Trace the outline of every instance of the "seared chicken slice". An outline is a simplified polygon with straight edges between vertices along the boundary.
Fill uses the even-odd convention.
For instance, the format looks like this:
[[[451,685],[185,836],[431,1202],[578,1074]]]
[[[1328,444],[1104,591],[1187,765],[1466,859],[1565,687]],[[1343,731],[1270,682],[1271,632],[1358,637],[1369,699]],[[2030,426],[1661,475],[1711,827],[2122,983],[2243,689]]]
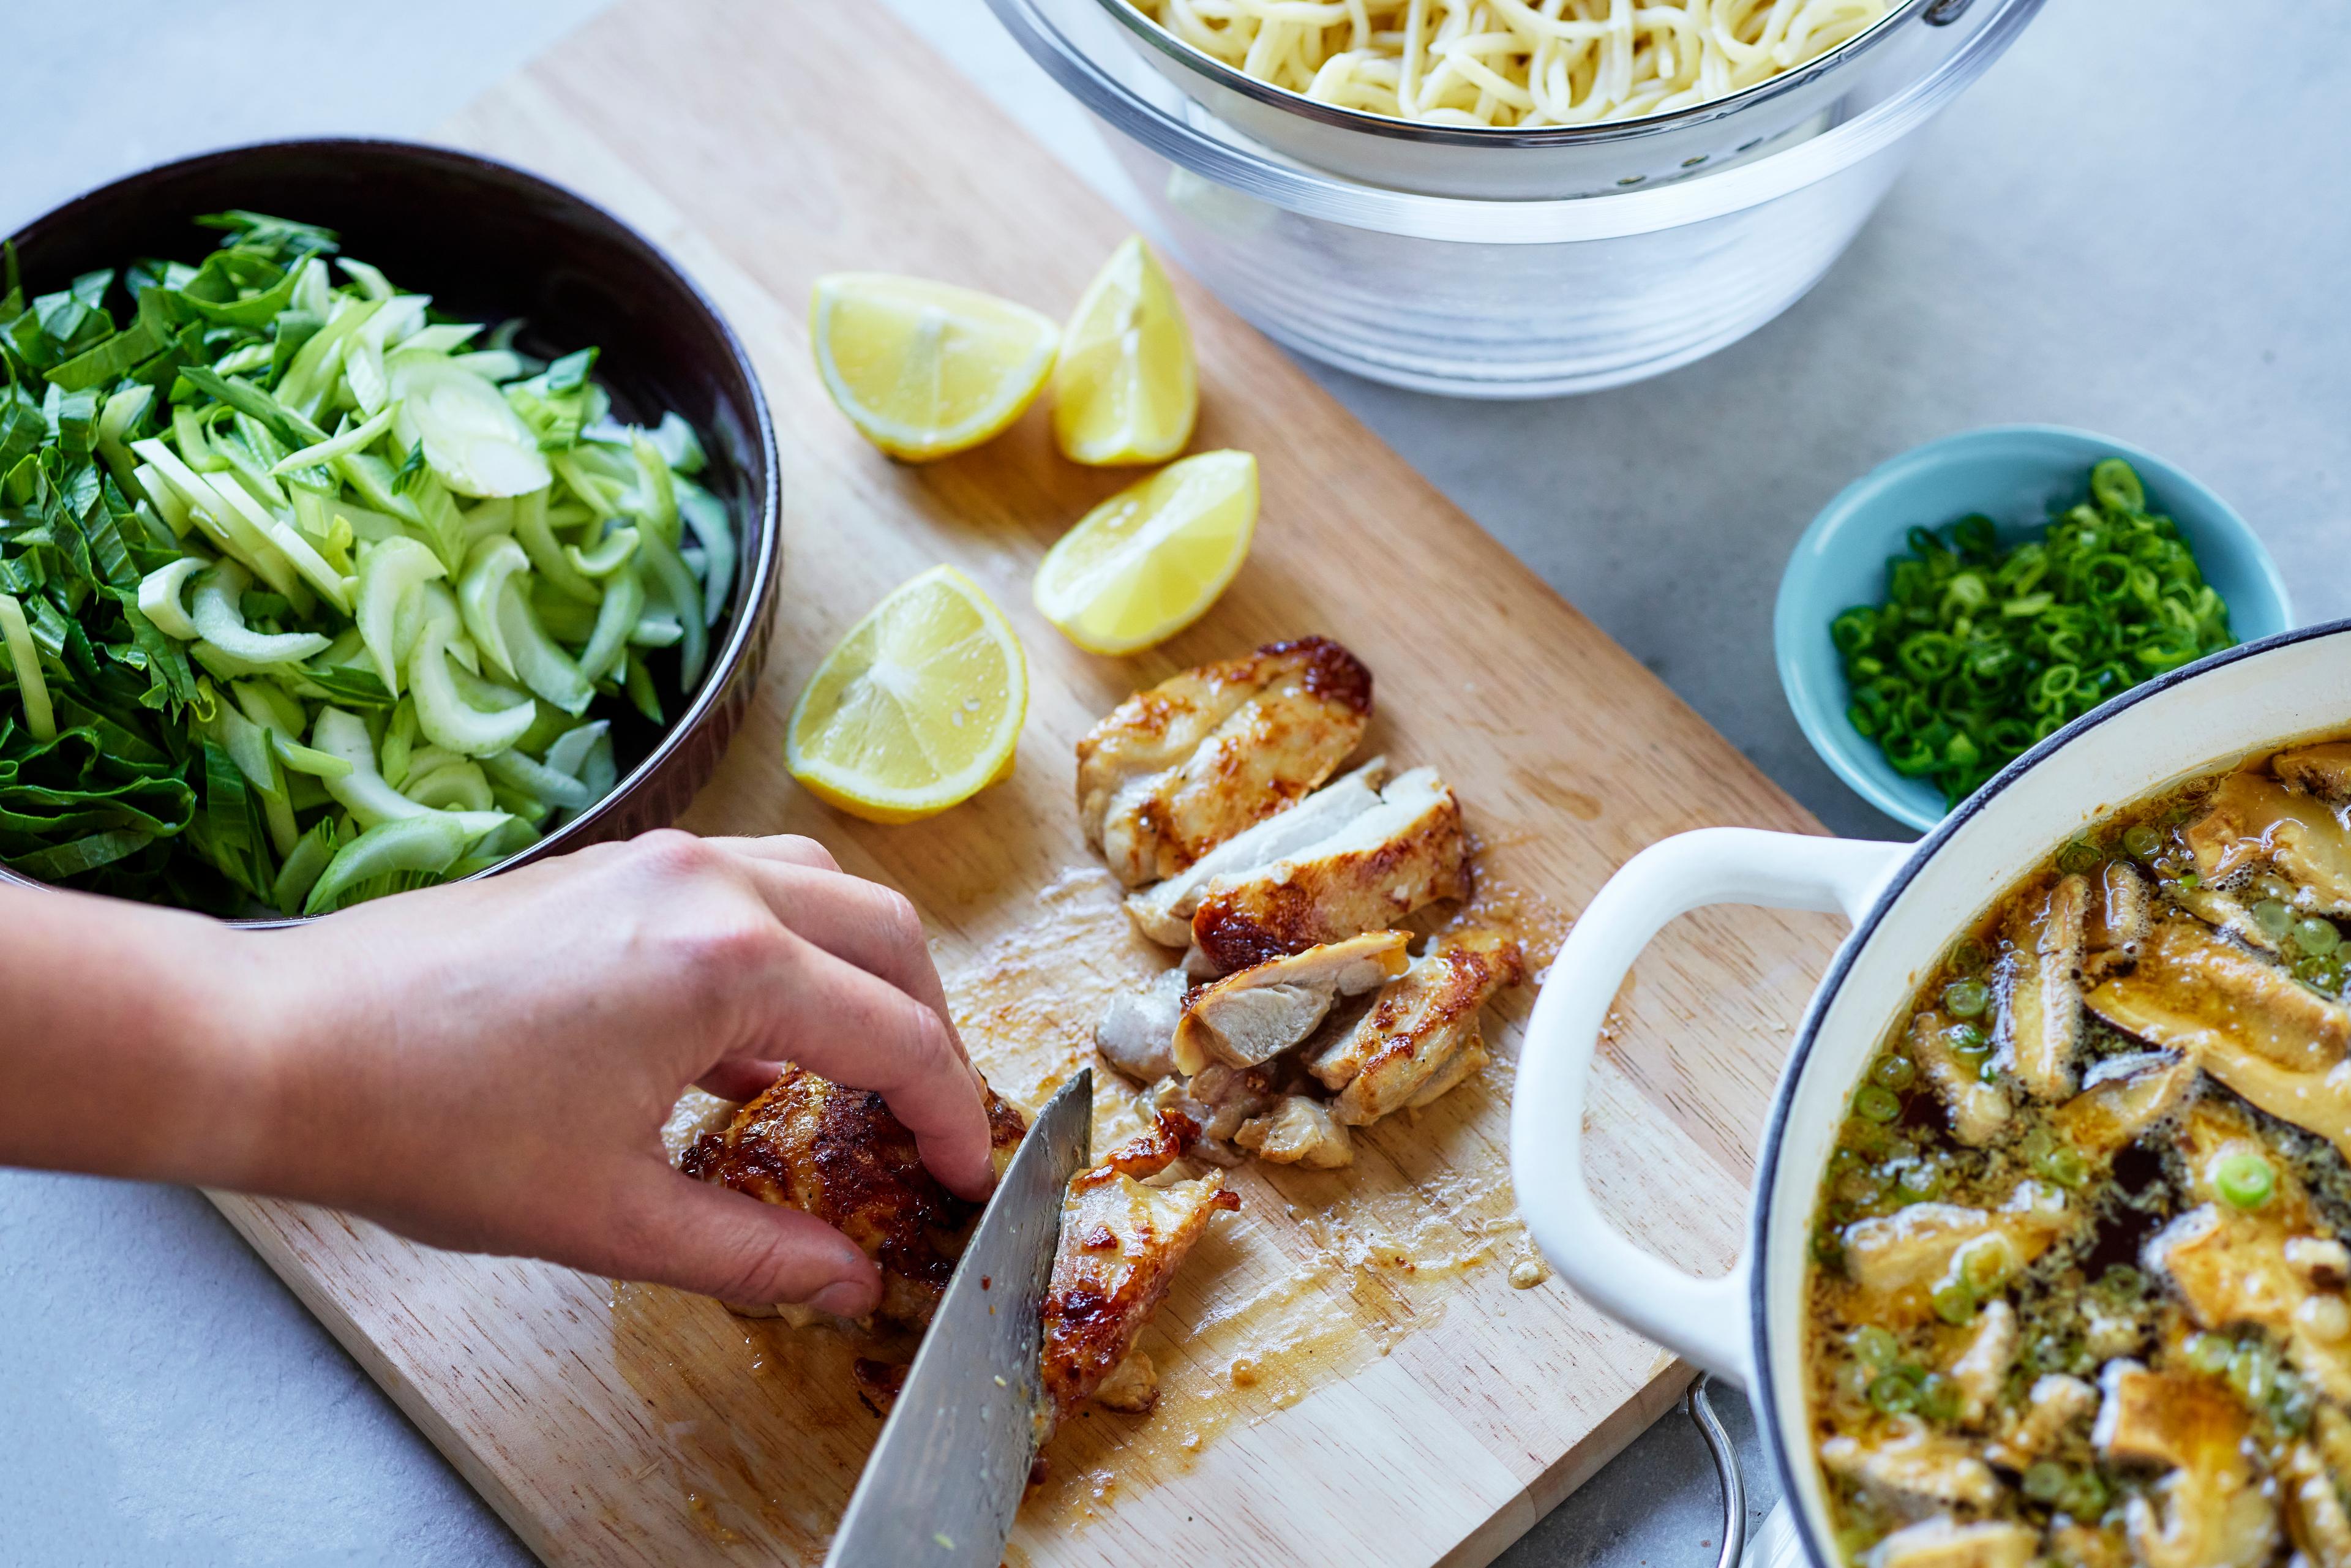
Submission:
[[[1821,1443],[1819,1455],[1825,1469],[1857,1484],[1886,1505],[1912,1518],[1958,1508],[1988,1509],[1997,1499],[2001,1489],[1987,1465],[1973,1454],[1971,1442],[1914,1424],[1897,1427],[1867,1443],[1842,1434]]]
[[[1330,837],[1246,875],[1216,878],[1201,898],[1191,925],[1194,942],[1217,970],[1227,972],[1390,925],[1434,900],[1468,898],[1470,891],[1469,852],[1458,800],[1432,768],[1421,768],[1400,776],[1383,789],[1380,806],[1353,819]]]
[[[2019,1331],[2014,1310],[2004,1298],[1995,1298],[1982,1307],[1959,1352],[1949,1366],[1949,1375],[1961,1396],[1960,1421],[1971,1427],[1980,1423],[2000,1396],[2018,1351]]]
[[[1117,1070],[1138,1082],[1148,1082],[1174,1072],[1173,1038],[1183,1010],[1184,998],[1194,984],[1181,968],[1172,968],[1161,974],[1145,992],[1122,994],[1113,999],[1096,1030],[1095,1047]]]
[[[1353,1151],[1348,1128],[1324,1103],[1301,1095],[1283,1095],[1269,1112],[1244,1121],[1235,1134],[1235,1141],[1261,1158],[1277,1163],[1301,1165],[1312,1169],[1340,1168],[1352,1164]]]
[[[2334,806],[2351,805],[2351,742],[2337,741],[2311,746],[2274,754],[2269,764],[2280,780],[2291,788],[2311,794]]]
[[[2351,1010],[2304,988],[2280,969],[2183,919],[2160,922],[2136,969],[2101,983],[2087,999],[2090,1009],[2116,1028],[2148,1042],[2185,1053],[2223,1083],[2263,1110],[2322,1135],[2351,1156],[2351,1071],[2342,1067],[2351,1049]]]
[[[1075,1176],[1065,1197],[1056,1256],[1043,1307],[1042,1382],[1056,1419],[1065,1419],[1108,1381],[1133,1350],[1136,1338],[1165,1294],[1179,1266],[1217,1210],[1238,1208],[1238,1199],[1216,1174],[1164,1186],[1147,1186],[1105,1164]]]
[[[2201,1204],[2177,1217],[2145,1243],[2142,1260],[2149,1271],[2168,1281],[2200,1327],[2224,1331],[2250,1322],[2269,1330],[2297,1370],[2331,1398],[2351,1402],[2351,1305],[2342,1291],[2346,1261],[2340,1243],[2316,1233],[2325,1228],[2305,1189],[2283,1155],[2238,1107],[2215,1101],[2197,1103],[2177,1138],[2190,1192]],[[2240,1209],[2220,1196],[2215,1176],[2221,1161],[2249,1156],[2263,1160],[2273,1172],[2273,1193],[2254,1209]]]
[[[1248,656],[1188,671],[1124,702],[1078,743],[1078,797],[1081,826],[1123,883],[1134,887],[1178,874],[1211,850],[1320,786],[1360,739],[1372,710],[1372,675],[1349,652],[1327,638],[1311,637],[1262,647]]]
[[[704,1134],[680,1162],[684,1173],[779,1206],[798,1208],[834,1226],[879,1263],[884,1284],[877,1317],[916,1329],[926,1326],[982,1208],[941,1187],[920,1160],[914,1136],[889,1111],[880,1093],[842,1086],[797,1067],[788,1067],[773,1086],[740,1108],[725,1128]],[[999,1175],[1026,1131],[1021,1116],[989,1091],[987,1106],[996,1165]]]
[[[2267,860],[2291,880],[2310,889],[2322,911],[2351,914],[2351,836],[2338,810],[2319,796],[2288,789],[2263,773],[2249,768],[2230,775],[2211,794],[2205,815],[2187,828],[2185,837],[2196,858],[2201,882],[2209,886],[2224,881],[2248,866]]]
[[[1473,1050],[1482,1055],[1478,1026],[1481,1008],[1499,990],[1525,980],[1524,949],[1515,933],[1496,927],[1468,926],[1434,937],[1430,949],[1381,992],[1360,1019],[1311,1052],[1307,1067],[1325,1086],[1339,1092],[1334,1109],[1340,1122],[1364,1126],[1411,1103],[1441,1079],[1448,1088],[1462,1076],[1457,1067]]]
[[[2027,1568],[2036,1556],[2040,1542],[2036,1531],[2008,1520],[1959,1524],[1949,1515],[1939,1515],[1887,1535],[1862,1559],[1865,1568]]]
[[[2084,1090],[2052,1113],[2054,1124],[2071,1144],[2091,1157],[2109,1157],[2181,1109],[2195,1088],[2199,1072],[2193,1061],[2172,1053],[2149,1051],[2109,1058],[2098,1062],[2085,1077]]]
[[[1379,786],[1386,773],[1385,758],[1375,758],[1210,851],[1185,871],[1129,897],[1126,907],[1139,928],[1149,939],[1172,947],[1187,947],[1192,940],[1192,921],[1202,895],[1216,877],[1242,877],[1325,840],[1380,803]]]
[[[2140,1561],[2151,1568],[2251,1568],[2266,1562],[2276,1539],[2276,1516],[2242,1449],[2251,1422],[2242,1406],[2216,1380],[2155,1373],[2131,1362],[2109,1363],[2101,1379],[2105,1398],[2092,1438],[2106,1461],[2149,1465],[2170,1471],[2147,1495],[2129,1498],[2125,1526]]]
[[[1951,1275],[1960,1250],[1989,1238],[2006,1253],[2004,1272],[2013,1274],[2044,1251],[2069,1225],[2074,1214],[2062,1190],[2026,1180],[1998,1211],[1938,1202],[1917,1203],[1889,1214],[1856,1221],[1844,1228],[1842,1238],[1846,1272],[1862,1292],[1847,1314],[1852,1320],[1903,1327],[1931,1317],[1931,1291]]]
[[[1984,1082],[1976,1066],[1960,1058],[1952,1049],[1946,1033],[1952,1022],[1936,1011],[1922,1011],[1914,1017],[1910,1036],[1912,1058],[1945,1104],[1954,1137],[1963,1145],[1977,1148],[1991,1143],[2004,1129],[2013,1112],[2009,1092],[2001,1082]]]
[[[2026,904],[2009,932],[2012,950],[2004,964],[1997,1031],[2002,1064],[2014,1071],[2031,1095],[2044,1102],[2067,1098],[2074,1090],[2074,1057],[2083,1032],[2080,979],[2090,889],[2085,877],[2071,875],[2061,878],[2039,905]]]
[[[2107,863],[2095,894],[2085,929],[2085,979],[2095,980],[2136,962],[2153,925],[2153,900],[2145,880],[2126,862],[2116,861]]]
[[[1987,1447],[1986,1455],[1993,1463],[2021,1473],[2033,1461],[2054,1448],[2075,1424],[2087,1421],[2100,1406],[2098,1391],[2082,1379],[2063,1374],[2045,1374],[2036,1380],[2028,1395],[2026,1410],[2001,1438]]]
[[[1403,933],[1378,931],[1267,960],[1200,988],[1186,1001],[1174,1037],[1173,1052],[1178,1071],[1196,1075],[1213,1061],[1241,1068],[1258,1066],[1311,1038],[1339,998],[1370,992],[1405,970],[1407,939]]]
[[[1146,1414],[1156,1406],[1160,1389],[1155,1365],[1149,1354],[1138,1346],[1131,1351],[1106,1379],[1096,1387],[1092,1396],[1096,1404],[1128,1414]]]

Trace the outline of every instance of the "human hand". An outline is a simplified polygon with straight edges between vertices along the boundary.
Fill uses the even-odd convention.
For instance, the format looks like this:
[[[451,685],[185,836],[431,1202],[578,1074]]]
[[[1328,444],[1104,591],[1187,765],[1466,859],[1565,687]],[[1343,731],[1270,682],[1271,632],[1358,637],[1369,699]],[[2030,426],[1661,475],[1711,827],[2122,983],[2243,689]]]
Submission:
[[[345,1207],[432,1245],[541,1257],[591,1271],[674,1285],[738,1301],[805,1301],[844,1315],[868,1312],[879,1299],[879,1272],[856,1245],[814,1218],[681,1176],[666,1164],[658,1129],[687,1084],[741,1100],[767,1087],[787,1058],[838,1082],[881,1092],[943,1184],[964,1197],[983,1198],[993,1183],[981,1085],[954,1031],[917,916],[900,894],[841,873],[824,849],[806,838],[702,839],[667,831],[584,851],[487,879],[368,904],[290,932],[239,934],[242,1014],[258,1018],[264,1111],[242,1186]]]

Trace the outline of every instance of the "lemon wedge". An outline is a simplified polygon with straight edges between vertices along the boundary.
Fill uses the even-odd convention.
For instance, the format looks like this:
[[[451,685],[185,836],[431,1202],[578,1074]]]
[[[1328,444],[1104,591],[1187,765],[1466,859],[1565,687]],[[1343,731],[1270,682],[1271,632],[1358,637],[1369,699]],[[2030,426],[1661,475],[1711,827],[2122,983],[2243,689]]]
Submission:
[[[1188,329],[1169,280],[1143,239],[1134,235],[1120,246],[1087,288],[1065,329],[1054,377],[1053,429],[1061,452],[1075,462],[1098,465],[1155,463],[1178,455],[1191,438],[1198,406],[1196,366]]]
[[[912,461],[928,461],[968,449],[993,437],[1017,420],[1043,389],[1054,362],[1060,330],[1048,317],[1019,305],[976,291],[918,278],[856,272],[820,277],[811,294],[810,335],[817,368],[830,396],[864,435],[890,455]]]
[[[953,567],[939,566],[913,579],[884,598],[830,653],[800,694],[788,723],[786,761],[793,777],[820,800],[869,821],[904,822],[936,814],[1009,775],[1029,696],[1025,655],[1015,631],[980,587]]]
[[[1260,499],[1257,462],[1248,452],[1226,450],[1200,454],[1171,465],[1096,506],[1047,553],[1034,579],[1033,599],[1040,612],[1081,648],[1100,654],[1125,654],[1155,644],[1188,625],[1208,609],[1237,575],[1250,548]]]

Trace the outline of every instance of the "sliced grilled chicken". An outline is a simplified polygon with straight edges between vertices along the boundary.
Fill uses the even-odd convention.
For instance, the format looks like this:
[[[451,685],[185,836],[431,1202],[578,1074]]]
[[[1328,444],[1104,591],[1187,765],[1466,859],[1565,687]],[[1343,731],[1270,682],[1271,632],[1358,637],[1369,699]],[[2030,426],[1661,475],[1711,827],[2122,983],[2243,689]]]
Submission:
[[[2337,806],[2351,804],[2351,742],[2330,742],[2278,753],[2271,758],[2271,767],[2282,782]]]
[[[2090,1009],[2116,1028],[2157,1046],[2180,1052],[2256,1106],[2328,1139],[2351,1156],[2351,1089],[2337,1068],[2351,1052],[2351,1010],[2304,988],[2272,964],[2205,931],[2193,920],[2159,921],[2137,967],[2100,984],[2087,998]]]
[[[2204,885],[2219,884],[2248,866],[2267,859],[2285,877],[2307,889],[2321,912],[2351,915],[2351,831],[2324,793],[2290,789],[2264,773],[2248,768],[2228,776],[2211,795],[2205,813],[2184,832]],[[2286,765],[2295,777],[2324,784],[2321,769]]]
[[[1277,957],[1201,987],[1186,1001],[1174,1037],[1173,1052],[1177,1070],[1196,1076],[1214,1061],[1242,1069],[1259,1065],[1305,1041],[1314,1033],[1339,998],[1373,991],[1407,968],[1405,936],[1382,930]]]
[[[2002,1063],[2015,1072],[2031,1095],[2044,1102],[2067,1098],[2075,1089],[2074,1059],[2082,1035],[2081,971],[2089,898],[2088,883],[2077,874],[2062,877],[2038,906],[2028,904],[2010,932],[2011,947],[2001,986],[1998,1033]]]
[[[2085,933],[2085,978],[2093,981],[2136,963],[2153,925],[2152,899],[2146,882],[2126,862],[2114,861],[2105,867]]]
[[[1285,1095],[1266,1113],[1245,1121],[1235,1134],[1235,1141],[1264,1160],[1320,1169],[1340,1168],[1352,1164],[1353,1151],[1350,1132],[1325,1103],[1303,1095]]]
[[[1238,1208],[1238,1199],[1216,1173],[1163,1186],[1147,1186],[1106,1163],[1074,1177],[1065,1197],[1057,1251],[1043,1308],[1042,1381],[1056,1419],[1065,1419],[1106,1384],[1133,1351],[1136,1337],[1163,1300],[1179,1266],[1217,1210]]]
[[[913,1134],[891,1113],[878,1092],[845,1087],[796,1067],[789,1067],[773,1086],[740,1108],[725,1128],[701,1135],[680,1163],[684,1173],[781,1207],[796,1207],[835,1227],[878,1261],[884,1284],[877,1317],[916,1329],[926,1326],[982,1208],[946,1191],[922,1164]],[[987,1108],[995,1163],[1000,1174],[1027,1129],[1019,1113],[989,1092]]]
[[[1186,947],[1192,942],[1192,917],[1211,881],[1220,876],[1242,877],[1323,841],[1380,804],[1379,784],[1386,776],[1385,758],[1375,758],[1214,849],[1183,872],[1128,898],[1127,909],[1144,936],[1168,946]]]
[[[2013,1111],[2008,1092],[2001,1083],[1983,1082],[1976,1065],[1960,1058],[1950,1045],[1947,1032],[1952,1021],[1938,1012],[1928,1010],[1915,1015],[1910,1036],[1911,1053],[1921,1072],[1944,1102],[1954,1138],[1973,1148],[1991,1143],[2005,1127]]]
[[[1495,994],[1525,979],[1524,950],[1515,933],[1496,927],[1469,926],[1439,936],[1401,977],[1383,988],[1370,1008],[1349,1029],[1321,1044],[1309,1059],[1308,1069],[1327,1087],[1339,1092],[1333,1109],[1339,1122],[1366,1125],[1398,1109],[1436,1097],[1459,1082],[1484,1055],[1479,1026],[1480,1009]]]
[[[1372,711],[1371,674],[1345,649],[1326,638],[1312,637],[1262,647],[1249,656],[1186,672],[1123,703],[1078,743],[1081,824],[1123,883],[1136,886],[1177,875],[1216,847],[1318,788],[1359,741]]]
[[[1176,1071],[1172,1043],[1183,1009],[1184,998],[1195,983],[1181,968],[1172,968],[1161,974],[1146,991],[1121,994],[1113,1000],[1096,1029],[1095,1048],[1120,1071],[1140,1082],[1149,1082]]]
[[[1216,878],[1201,898],[1192,924],[1193,940],[1209,963],[1224,973],[1387,926],[1435,900],[1468,898],[1471,884],[1469,852],[1458,800],[1433,768],[1420,768],[1387,783],[1378,807],[1353,818],[1331,837],[1245,875]]]

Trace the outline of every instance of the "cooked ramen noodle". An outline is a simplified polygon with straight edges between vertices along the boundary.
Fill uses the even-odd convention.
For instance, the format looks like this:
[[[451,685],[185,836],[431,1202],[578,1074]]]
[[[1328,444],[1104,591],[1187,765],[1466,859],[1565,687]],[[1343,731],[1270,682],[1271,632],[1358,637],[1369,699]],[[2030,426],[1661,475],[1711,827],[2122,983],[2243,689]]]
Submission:
[[[1889,13],[1888,0],[1131,0],[1175,37],[1257,79],[1337,106],[1423,123],[1499,127],[1576,126],[1666,113],[1718,99],[1818,58],[1867,30]]]
[[[1844,1560],[1869,1568],[2343,1568],[2351,1556],[2351,742],[2294,746],[2099,821],[2011,891],[1930,976],[1855,1088],[1820,1196],[1811,1268],[1807,1365],[1813,1440]]]

